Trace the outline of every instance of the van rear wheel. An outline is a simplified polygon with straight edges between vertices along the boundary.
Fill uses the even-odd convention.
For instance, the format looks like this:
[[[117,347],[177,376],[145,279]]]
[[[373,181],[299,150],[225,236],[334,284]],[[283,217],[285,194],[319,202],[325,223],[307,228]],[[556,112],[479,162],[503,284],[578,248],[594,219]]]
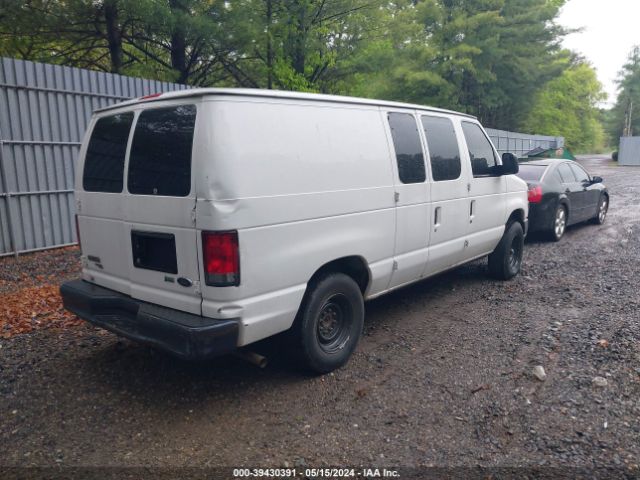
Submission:
[[[509,280],[518,274],[521,268],[524,245],[524,234],[522,226],[519,222],[512,222],[506,229],[500,242],[494,251],[489,255],[488,262],[489,272],[494,278],[502,280]]]
[[[355,349],[361,335],[364,321],[364,304],[362,294],[358,285],[351,277],[341,273],[332,273],[321,277],[311,283],[295,323],[293,332],[301,358],[307,368],[316,373],[327,373],[344,365]]]

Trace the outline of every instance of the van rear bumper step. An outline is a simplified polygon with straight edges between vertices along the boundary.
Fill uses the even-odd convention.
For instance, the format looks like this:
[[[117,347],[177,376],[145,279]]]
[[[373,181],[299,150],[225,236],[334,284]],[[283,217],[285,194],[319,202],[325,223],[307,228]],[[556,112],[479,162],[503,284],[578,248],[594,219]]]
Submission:
[[[64,307],[81,318],[95,325],[130,339],[153,346],[185,359],[194,360],[208,358],[229,353],[237,349],[239,319],[217,320],[183,312],[134,299],[124,294],[77,279],[63,284],[60,289]]]

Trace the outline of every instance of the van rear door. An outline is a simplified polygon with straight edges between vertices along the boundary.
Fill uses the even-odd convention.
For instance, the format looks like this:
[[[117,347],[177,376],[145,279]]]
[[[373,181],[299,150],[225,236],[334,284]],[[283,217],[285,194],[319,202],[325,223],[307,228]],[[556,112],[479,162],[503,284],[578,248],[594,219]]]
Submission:
[[[132,119],[123,172],[111,172],[115,183],[122,179],[122,186],[116,185],[111,193],[86,191],[82,193],[80,223],[83,257],[90,281],[125,293],[137,299],[195,314],[201,314],[201,298],[199,282],[199,261],[194,213],[196,200],[192,163],[197,107],[195,103],[186,104],[182,101],[142,103],[134,112],[119,114]],[[101,122],[113,115],[98,118],[89,142],[85,164],[85,178],[93,163],[104,170],[105,162],[92,162],[92,147]],[[124,129],[125,120],[117,122]]]

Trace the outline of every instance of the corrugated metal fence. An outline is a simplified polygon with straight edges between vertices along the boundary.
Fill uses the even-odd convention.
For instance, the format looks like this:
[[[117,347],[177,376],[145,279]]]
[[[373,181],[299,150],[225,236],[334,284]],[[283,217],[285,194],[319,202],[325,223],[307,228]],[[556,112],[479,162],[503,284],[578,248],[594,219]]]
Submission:
[[[43,64],[0,57],[0,256],[74,244],[76,240],[73,216],[75,208],[73,197],[74,167],[81,140],[93,110],[133,97],[138,97],[152,93],[188,88],[180,85],[66,67]],[[500,152],[511,151],[519,156],[536,147],[555,148],[562,146],[562,139],[494,130],[488,132]]]
[[[620,165],[631,166],[640,166],[640,137],[636,136],[637,137],[620,137],[618,160]]]
[[[494,129],[486,129],[491,139],[499,153],[510,152],[521,158],[528,152],[538,147],[546,149],[556,149],[564,146],[564,138],[551,136],[533,135]]]
[[[93,110],[130,98],[157,92],[184,89],[186,86],[79,69],[4,58],[0,58],[0,256],[76,243],[73,215],[75,207],[73,197],[74,166],[81,140]]]

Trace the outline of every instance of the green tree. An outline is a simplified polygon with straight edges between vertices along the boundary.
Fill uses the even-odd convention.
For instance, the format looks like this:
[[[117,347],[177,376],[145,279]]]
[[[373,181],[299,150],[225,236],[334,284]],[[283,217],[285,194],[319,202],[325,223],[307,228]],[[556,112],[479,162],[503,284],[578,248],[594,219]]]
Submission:
[[[472,110],[485,124],[504,129],[521,129],[532,108],[531,98],[550,80],[558,77],[567,66],[567,52],[563,52],[558,45],[566,32],[554,22],[565,0],[505,0],[501,13],[501,21],[494,29],[498,40],[494,48],[485,51],[481,58],[487,69],[494,74],[495,80],[479,85],[475,93],[477,109]]]
[[[630,53],[627,62],[620,73],[618,81],[618,95],[617,100],[611,112],[608,128],[611,139],[615,145],[618,143],[618,137],[626,135],[640,135],[640,47],[634,47]]]
[[[31,0],[24,2],[3,0],[2,10],[5,14],[0,20],[0,54],[13,57],[120,73],[137,59],[125,49],[123,38],[126,29],[130,26],[132,17],[137,14],[136,2],[128,0],[69,0],[65,1]]]
[[[241,86],[255,86],[307,91],[335,92],[339,82],[347,73],[344,62],[365,43],[367,29],[375,15],[376,5],[380,5],[380,0],[245,0],[229,3],[229,9],[234,19],[233,36],[235,43],[235,66],[245,77],[238,80]]]
[[[476,115],[488,126],[516,130],[531,126],[557,134],[559,126],[551,122],[558,109],[556,101],[563,97],[572,112],[591,113],[593,99],[587,95],[573,98],[566,90],[579,78],[586,80],[586,71],[558,47],[564,31],[554,22],[565,0],[331,0],[24,0],[0,0],[0,55],[56,63],[201,86],[228,86],[336,93],[404,101],[455,109]],[[615,117],[619,131],[625,108],[635,96],[636,68],[631,60],[621,83],[621,94]],[[567,118],[567,136],[579,145],[587,144]],[[595,123],[580,126],[591,129],[597,135],[597,128]],[[547,120],[535,124],[538,114]]]
[[[229,60],[229,52],[224,40],[229,29],[225,3],[208,0],[137,0],[137,15],[132,21],[132,26],[124,36],[128,49],[138,57],[138,70],[140,75],[158,77],[180,83],[201,86],[207,86],[225,82],[230,75]]]
[[[558,60],[565,54],[559,50],[558,43],[564,31],[553,22],[565,0],[423,0],[398,2],[384,8],[389,18],[385,25],[387,36],[386,40],[364,46],[355,56],[361,58],[359,65],[361,74],[353,86],[354,90],[361,95],[428,104],[460,110],[477,115],[484,123],[498,128],[513,129],[520,128],[531,106],[531,98],[542,85],[561,72],[564,67]],[[368,63],[377,66],[373,73],[367,70]]]
[[[578,151],[597,151],[603,147],[604,139],[604,132],[601,122],[601,114],[598,108],[598,104],[606,99],[606,95],[602,90],[602,85],[598,80],[594,69],[586,62],[578,60],[568,66],[560,76],[548,82],[535,96],[532,103],[533,107],[523,125],[527,132],[565,137],[565,142],[568,147]]]

